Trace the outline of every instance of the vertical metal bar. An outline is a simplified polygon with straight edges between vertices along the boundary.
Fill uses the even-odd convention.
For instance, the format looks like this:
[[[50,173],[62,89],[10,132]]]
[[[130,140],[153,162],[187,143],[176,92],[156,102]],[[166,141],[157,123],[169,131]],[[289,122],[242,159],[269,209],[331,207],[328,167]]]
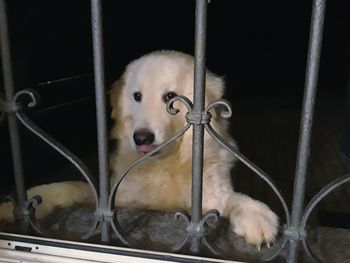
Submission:
[[[317,86],[319,67],[320,55],[322,44],[323,27],[324,23],[326,0],[314,0],[312,11],[308,53],[304,93],[300,131],[297,160],[295,175],[293,199],[292,206],[291,225],[292,229],[299,231],[301,216],[302,216],[305,193],[305,181],[309,162],[310,148],[310,143],[313,120],[314,109]],[[297,248],[298,242],[291,240],[289,249],[288,262],[296,262],[298,257],[297,252]]]
[[[18,207],[22,209],[25,205],[25,201],[27,200],[27,194],[25,188],[24,178],[22,157],[21,152],[21,142],[19,133],[18,128],[18,123],[14,112],[8,112],[9,133],[11,146],[13,166],[16,186],[17,202]],[[9,38],[7,20],[6,7],[5,0],[0,0],[0,42],[3,77],[4,85],[7,103],[11,103],[14,96],[15,90],[14,86],[12,68],[10,50]],[[27,225],[22,221],[24,230],[27,230]]]
[[[206,31],[207,9],[207,0],[196,0],[195,29],[195,61],[194,84],[194,98],[193,109],[195,113],[200,113],[204,110],[205,94],[205,67]],[[191,216],[192,225],[198,225],[202,217],[202,192],[203,170],[203,154],[204,132],[204,128],[202,124],[193,124],[193,143],[192,150],[193,154],[192,161],[192,218]],[[191,245],[191,249],[194,253],[199,251],[201,236],[197,238],[192,238]]]
[[[91,0],[92,33],[93,43],[94,70],[95,82],[96,106],[97,121],[99,168],[99,207],[102,213],[108,211],[109,211],[108,206],[109,180],[108,175],[108,139],[106,115],[106,97],[105,86],[104,63],[102,16],[102,5],[101,0]],[[107,243],[110,239],[110,226],[108,222],[104,221],[101,224],[101,240]]]

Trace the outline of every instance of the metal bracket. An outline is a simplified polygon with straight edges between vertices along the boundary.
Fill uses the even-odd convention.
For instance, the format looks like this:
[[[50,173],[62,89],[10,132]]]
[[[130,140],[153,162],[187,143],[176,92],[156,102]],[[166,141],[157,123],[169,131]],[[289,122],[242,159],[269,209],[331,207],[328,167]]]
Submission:
[[[15,101],[15,100],[10,102],[6,100],[4,95],[2,94],[0,94],[0,124],[4,119],[6,114],[12,113],[16,113],[21,111],[22,109],[23,111],[23,105],[20,104]]]
[[[95,215],[98,221],[101,222],[109,222],[113,221],[114,217],[115,217],[114,212],[114,211],[99,209],[98,208],[95,212]]]
[[[207,111],[201,112],[197,112],[191,111],[186,114],[186,119],[188,123],[198,125],[202,124],[206,124],[210,123],[210,122],[212,115],[208,112]]]
[[[303,230],[289,226],[285,226],[283,231],[284,235],[288,240],[292,240],[296,242],[298,242],[306,238],[307,236],[307,234],[305,230]]]

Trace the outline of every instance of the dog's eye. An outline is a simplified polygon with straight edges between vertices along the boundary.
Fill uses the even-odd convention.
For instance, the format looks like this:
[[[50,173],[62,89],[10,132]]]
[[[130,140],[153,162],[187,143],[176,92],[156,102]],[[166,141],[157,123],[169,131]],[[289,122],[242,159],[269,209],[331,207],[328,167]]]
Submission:
[[[174,92],[169,92],[165,94],[164,93],[163,100],[165,103],[166,103],[173,98],[177,96],[178,95]]]
[[[135,92],[133,95],[135,101],[140,102],[142,98],[142,94],[139,92]]]

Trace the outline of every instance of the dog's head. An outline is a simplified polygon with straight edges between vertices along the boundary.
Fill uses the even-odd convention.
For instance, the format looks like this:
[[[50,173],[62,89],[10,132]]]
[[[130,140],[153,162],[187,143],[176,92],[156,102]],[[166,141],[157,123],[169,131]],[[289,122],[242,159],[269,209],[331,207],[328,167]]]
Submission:
[[[112,117],[115,122],[115,126],[111,133],[112,138],[124,142],[128,142],[129,149],[142,154],[150,152],[157,146],[172,136],[175,132],[183,127],[186,123],[185,116],[187,109],[179,102],[175,102],[174,107],[180,109],[180,112],[174,116],[168,113],[166,109],[166,103],[172,98],[178,95],[182,95],[188,97],[191,101],[193,98],[193,88],[194,66],[193,57],[176,51],[157,51],[144,56],[130,63],[127,67],[122,77],[114,83],[111,92]],[[206,102],[221,98],[223,91],[223,83],[222,79],[207,71],[206,76]],[[161,154],[165,154],[169,152],[169,148],[161,150]]]

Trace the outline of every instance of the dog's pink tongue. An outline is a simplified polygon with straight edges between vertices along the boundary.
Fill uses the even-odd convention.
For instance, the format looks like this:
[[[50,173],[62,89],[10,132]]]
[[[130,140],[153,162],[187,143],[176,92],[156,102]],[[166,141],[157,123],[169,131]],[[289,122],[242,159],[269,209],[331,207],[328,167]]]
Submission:
[[[155,147],[151,145],[149,145],[143,144],[145,145],[141,145],[137,146],[137,151],[141,153],[146,153],[151,152],[154,148],[155,150]]]

